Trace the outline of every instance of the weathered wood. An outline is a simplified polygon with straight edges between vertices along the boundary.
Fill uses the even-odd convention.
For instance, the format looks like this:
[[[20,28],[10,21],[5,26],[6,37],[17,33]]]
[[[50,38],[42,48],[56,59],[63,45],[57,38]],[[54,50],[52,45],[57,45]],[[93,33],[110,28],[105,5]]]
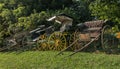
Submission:
[[[91,28],[92,27],[102,27],[105,22],[104,20],[97,20],[95,21],[89,21],[84,23],[87,27]]]
[[[68,56],[71,56],[77,53],[87,47],[93,42],[100,36],[100,34],[96,36],[97,37],[93,39],[81,48],[76,51],[73,53]]]
[[[40,33],[40,32],[48,30],[54,27],[52,26],[50,26],[41,30],[37,30],[36,33]]]
[[[45,25],[39,25],[41,26],[37,26],[39,27],[35,29],[29,32],[29,33],[33,33],[41,29],[45,28]]]
[[[98,31],[102,29],[102,27],[90,27],[92,28],[88,28],[83,31],[89,32],[87,31]]]
[[[36,29],[35,29],[29,32],[29,33],[33,33],[41,29],[42,28],[38,28]]]

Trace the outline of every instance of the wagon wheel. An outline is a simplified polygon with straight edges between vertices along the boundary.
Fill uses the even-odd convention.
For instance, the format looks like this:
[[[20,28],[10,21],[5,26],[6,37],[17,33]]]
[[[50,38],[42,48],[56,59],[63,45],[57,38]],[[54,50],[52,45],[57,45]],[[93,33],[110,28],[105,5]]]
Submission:
[[[65,49],[67,44],[66,40],[65,35],[64,35],[60,32],[53,32],[55,33],[51,34],[48,40],[49,45],[49,49],[52,50],[58,50],[59,51]]]
[[[82,46],[83,48],[83,46],[86,42],[81,41],[80,39],[80,35],[78,35],[82,32],[79,32],[78,28],[73,34],[72,38],[73,40],[74,41],[78,39],[79,40],[75,43],[74,44],[71,48],[71,50],[75,51],[81,48]]]
[[[114,46],[114,38],[115,40],[111,26],[107,25],[103,27],[101,35],[101,41],[102,47],[104,51],[110,51]]]
[[[47,37],[46,34],[42,34],[44,35],[40,35],[39,40],[37,42],[37,49],[40,50],[48,50],[48,45],[46,39],[47,41]]]
[[[4,38],[3,45],[4,46],[0,46],[0,51],[2,51],[6,49],[10,50],[14,49],[15,44],[16,46],[16,41],[15,43],[14,39],[10,39],[12,40],[6,38],[5,40]]]
[[[22,39],[21,49],[22,47],[24,50],[28,50],[32,49],[32,43],[33,45],[30,33],[29,35],[25,35]]]
[[[74,41],[74,33],[73,33],[69,35],[69,44],[67,45],[71,45]],[[71,46],[71,48],[72,48],[72,47]]]

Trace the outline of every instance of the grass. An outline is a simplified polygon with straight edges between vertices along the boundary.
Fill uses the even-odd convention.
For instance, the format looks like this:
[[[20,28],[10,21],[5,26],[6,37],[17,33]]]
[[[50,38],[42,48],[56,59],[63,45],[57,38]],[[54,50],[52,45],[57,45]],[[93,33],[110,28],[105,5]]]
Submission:
[[[87,53],[83,53],[81,52],[76,54],[71,57],[66,57],[66,55],[68,55],[73,52],[65,52],[65,54],[64,55],[60,55],[56,57],[54,56],[59,52],[51,51],[29,51],[25,52],[12,52],[0,53],[0,69],[119,69],[120,65],[120,55],[109,55],[103,54]]]

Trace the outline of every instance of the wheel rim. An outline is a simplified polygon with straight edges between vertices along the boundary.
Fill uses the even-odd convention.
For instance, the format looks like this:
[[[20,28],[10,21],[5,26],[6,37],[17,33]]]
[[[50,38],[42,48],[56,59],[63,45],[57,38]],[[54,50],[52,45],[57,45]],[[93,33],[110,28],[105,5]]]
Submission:
[[[69,43],[70,46],[74,41],[74,33],[72,34],[70,34]],[[70,47],[70,50],[73,50],[73,47]]]
[[[108,25],[104,27],[103,28],[101,36],[101,41],[103,50],[107,51],[108,50],[112,49],[112,48],[114,45],[114,38],[112,28]]]
[[[44,35],[40,35],[39,40],[37,42],[37,49],[40,50],[48,50],[48,45],[46,41],[45,42],[43,41],[42,43],[42,40],[47,40],[47,38],[46,34],[42,34]]]
[[[58,51],[62,50],[66,48],[66,43],[67,45],[66,40],[65,36],[61,33],[59,32],[54,32],[56,33],[51,34],[48,40],[49,45],[49,49],[52,50],[58,50]]]
[[[80,34],[79,30],[78,29],[74,32],[76,33],[73,33],[73,38],[72,36],[74,42],[77,38],[78,39],[80,40],[76,41],[76,44],[75,42],[71,48],[71,50],[75,51],[76,50],[80,49],[82,46],[83,48],[84,42],[81,42],[79,34]]]

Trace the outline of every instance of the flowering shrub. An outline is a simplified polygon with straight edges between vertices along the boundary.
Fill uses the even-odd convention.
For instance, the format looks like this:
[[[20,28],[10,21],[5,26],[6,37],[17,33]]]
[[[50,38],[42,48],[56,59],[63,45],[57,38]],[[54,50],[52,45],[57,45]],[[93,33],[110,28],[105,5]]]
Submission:
[[[116,34],[116,38],[120,39],[120,32],[117,32]]]

